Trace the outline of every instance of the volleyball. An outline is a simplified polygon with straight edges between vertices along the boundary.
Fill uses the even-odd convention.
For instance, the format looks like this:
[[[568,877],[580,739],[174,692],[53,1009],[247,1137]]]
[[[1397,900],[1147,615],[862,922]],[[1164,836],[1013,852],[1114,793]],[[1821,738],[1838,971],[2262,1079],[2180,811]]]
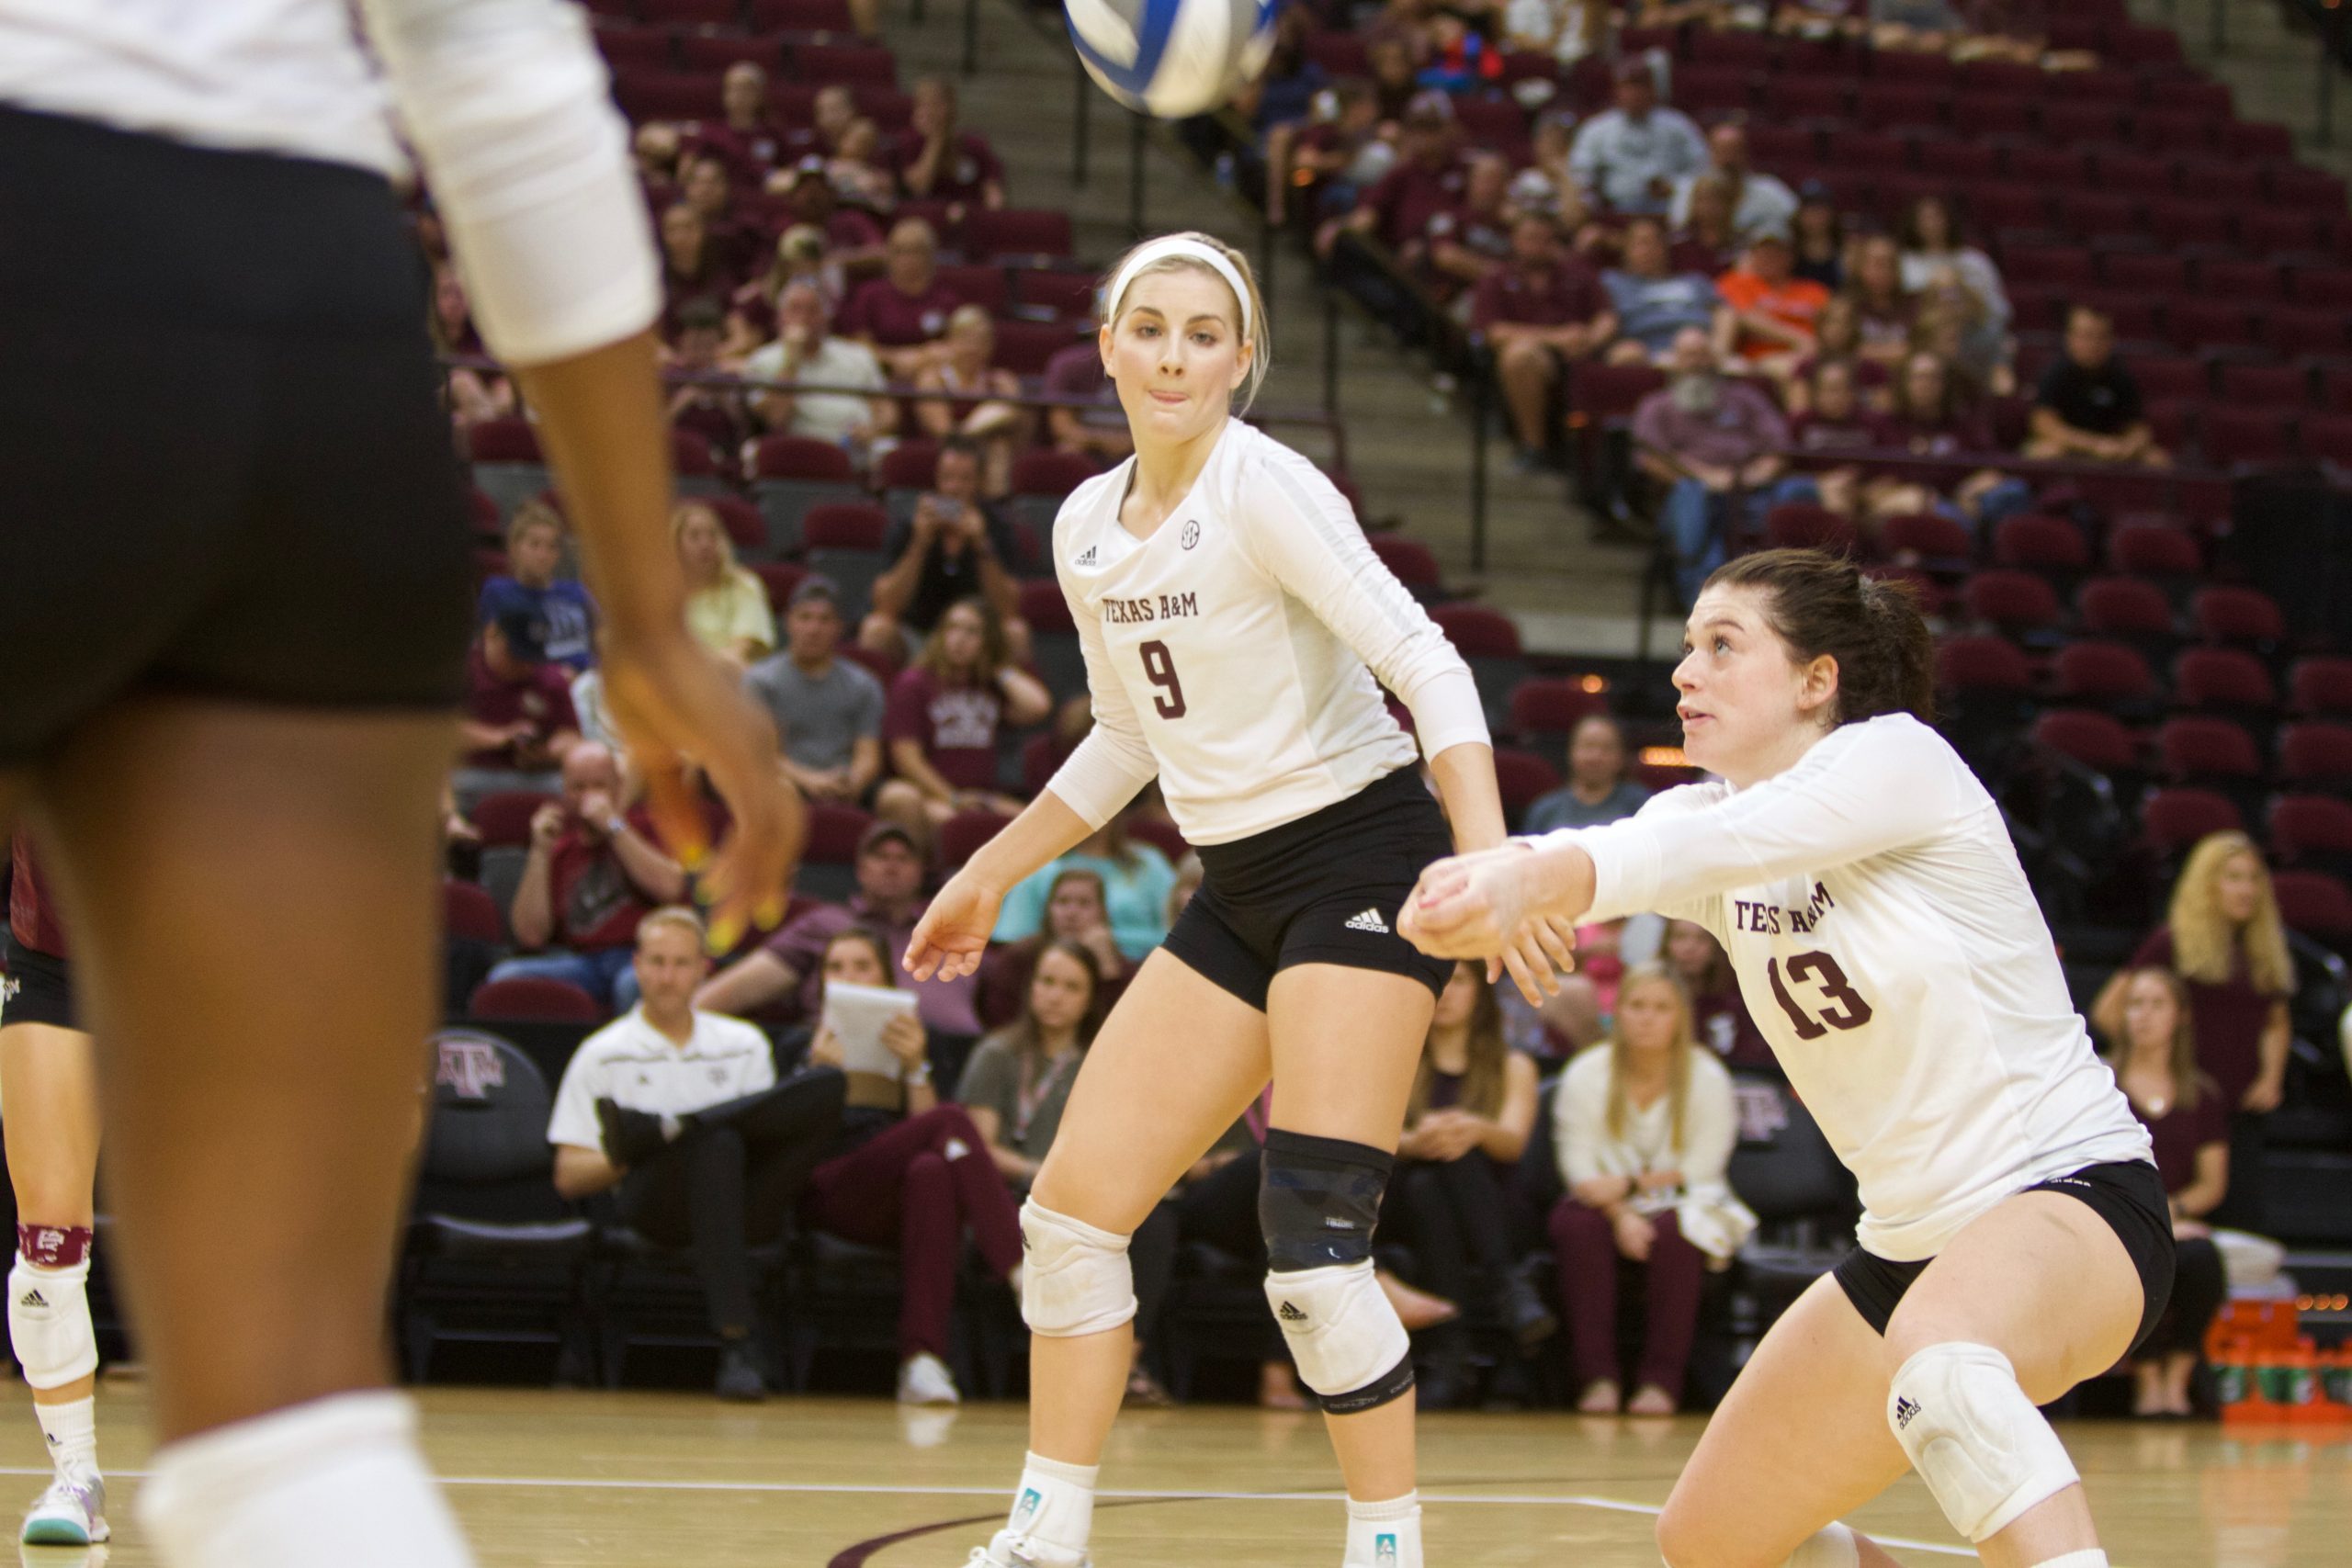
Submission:
[[[1109,95],[1128,107],[1163,118],[1180,118],[1215,110],[1263,68],[1271,51],[1279,0],[1065,0],[1066,17],[1072,41],[1087,72]]]

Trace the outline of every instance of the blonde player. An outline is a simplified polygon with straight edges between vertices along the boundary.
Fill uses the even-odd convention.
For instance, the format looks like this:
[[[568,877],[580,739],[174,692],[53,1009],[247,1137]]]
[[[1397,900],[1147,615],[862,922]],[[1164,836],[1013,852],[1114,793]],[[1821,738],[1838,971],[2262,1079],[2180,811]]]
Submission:
[[[972,1560],[995,1568],[1072,1568],[1086,1562],[1098,1460],[1128,1377],[1135,1303],[1126,1248],[1137,1224],[1273,1078],[1260,1215],[1270,1250],[1269,1299],[1306,1382],[1319,1396],[1348,1487],[1347,1565],[1419,1568],[1409,1342],[1374,1280],[1369,1245],[1420,1049],[1447,965],[1417,953],[1395,931],[1401,902],[1422,867],[1448,852],[1501,844],[1504,826],[1477,691],[1459,656],[1371,551],[1344,499],[1307,461],[1233,417],[1270,362],[1263,305],[1244,256],[1211,237],[1189,232],[1148,242],[1124,258],[1107,285],[1100,349],[1128,419],[1136,456],[1073,492],[1055,525],[1053,555],[1083,644],[1097,727],[1032,805],[950,881],[915,930],[906,962],[917,976],[976,967],[1006,890],[1108,821],[1155,774],[1205,867],[1205,883],[1127,989],[1088,1054],[1052,1151],[1023,1209],[1025,1317],[1033,1332],[1031,1449],[1007,1525]],[[1532,998],[1549,979],[1565,934],[1525,931],[1502,959]],[[1374,675],[1408,705],[1445,804],[1443,816],[1418,778],[1415,745],[1385,711]]]
[[[1857,1249],[1773,1325],[1707,1428],[1660,1517],[1657,1538],[1668,1568],[1886,1568],[1893,1559],[1837,1520],[1916,1468],[1955,1528],[1996,1568],[2106,1568],[2076,1472],[2038,1406],[2113,1365],[2145,1337],[2164,1311],[2174,1267],[2165,1197],[2148,1142],[2072,1010],[2052,942],[1992,798],[1925,719],[1931,698],[1931,640],[1908,596],[1818,552],[1773,550],[1718,570],[1696,601],[1676,680],[1689,759],[1724,780],[1668,792],[1617,825],[1564,831],[1430,868],[1403,923],[1423,951],[1463,957],[1492,953],[1528,914],[1600,919],[1648,909],[1700,922],[1729,951],[1749,1010],[1860,1189],[1865,1206]]]

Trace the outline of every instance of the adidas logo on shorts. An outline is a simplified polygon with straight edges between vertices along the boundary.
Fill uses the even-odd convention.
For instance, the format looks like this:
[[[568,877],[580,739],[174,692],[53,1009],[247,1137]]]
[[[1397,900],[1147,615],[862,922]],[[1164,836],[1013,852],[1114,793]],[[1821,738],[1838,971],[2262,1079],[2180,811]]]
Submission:
[[[1895,1406],[1895,1425],[1898,1430],[1907,1429],[1907,1426],[1920,1412],[1920,1406],[1907,1397],[1898,1396]]]
[[[1282,1303],[1279,1312],[1279,1315],[1283,1321],[1292,1323],[1304,1323],[1308,1321],[1307,1314],[1290,1302],[1286,1301]]]
[[[1369,908],[1345,921],[1345,929],[1378,934],[1389,934],[1389,929],[1375,908]]]
[[[36,1288],[28,1291],[19,1301],[17,1304],[24,1308],[40,1310],[48,1308],[49,1303]]]

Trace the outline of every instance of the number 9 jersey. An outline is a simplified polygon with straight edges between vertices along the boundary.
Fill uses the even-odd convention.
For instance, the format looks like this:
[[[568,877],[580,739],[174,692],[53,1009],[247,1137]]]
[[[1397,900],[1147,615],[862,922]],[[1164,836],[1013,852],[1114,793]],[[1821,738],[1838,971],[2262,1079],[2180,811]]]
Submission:
[[[1384,683],[1412,712],[1422,751],[1433,758],[1453,745],[1489,740],[1475,681],[1449,641],[1371,549],[1344,497],[1306,458],[1239,421],[1229,420],[1193,488],[1148,538],[1137,538],[1118,519],[1134,471],[1133,458],[1079,487],[1062,506],[1054,529],[1053,557],[1083,649],[1097,726],[1048,786],[1091,824],[1105,821],[1156,773],[1179,828],[1194,845],[1226,844],[1306,817],[1416,761],[1416,747],[1389,713],[1378,689]]]
[[[1598,870],[1593,921],[1647,910],[1702,923],[1727,950],[1749,1012],[1842,1161],[1856,1174],[1865,1209],[1857,1239],[1868,1252],[1896,1262],[1932,1258],[1970,1221],[2013,1193],[2092,1164],[2152,1160],[2152,1147],[2072,1006],[2052,941],[1993,799],[1940,735],[1908,714],[1843,725],[1816,743],[1792,769],[1742,791],[1718,781],[1668,791],[1617,824],[1547,836],[1583,847]]]

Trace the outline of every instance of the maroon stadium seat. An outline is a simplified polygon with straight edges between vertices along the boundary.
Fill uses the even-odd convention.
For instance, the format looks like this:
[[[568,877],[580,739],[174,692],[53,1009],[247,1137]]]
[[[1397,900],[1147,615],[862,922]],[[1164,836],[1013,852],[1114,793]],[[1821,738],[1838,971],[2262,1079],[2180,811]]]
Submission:
[[[2166,253],[2118,251],[2103,254],[2099,259],[2102,281],[2108,288],[2138,293],[2167,296],[2186,292],[2188,286],[2188,264],[2183,257]],[[2100,183],[2110,184],[2105,160],[2101,159]]]
[[[1012,489],[1015,494],[1062,498],[1100,470],[1091,459],[1081,455],[1040,448],[1023,452],[1015,458],[1010,475]]]
[[[2298,660],[2289,671],[2289,690],[2293,711],[2301,715],[2352,719],[2352,658],[2312,656]]]
[[[1075,624],[1066,598],[1056,579],[1048,577],[1024,581],[1019,585],[1019,615],[1037,636],[1075,635]]]
[[[824,548],[877,552],[884,549],[890,524],[889,516],[881,507],[860,503],[828,503],[811,507],[802,518],[802,538],[806,548]]]
[[[2266,260],[2237,260],[2208,257],[2198,260],[2195,268],[2196,288],[2206,295],[2233,299],[2250,306],[2266,307],[2281,302],[2283,292],[2281,271]]]
[[[1154,846],[1173,864],[1182,861],[1191,852],[1191,847],[1172,822],[1158,817],[1138,813],[1127,819],[1126,829],[1131,837]]]
[[[841,83],[895,88],[898,69],[893,52],[887,47],[853,43],[802,43],[792,48],[792,63],[798,78],[819,84]]]
[[[2220,401],[2237,409],[2291,413],[2301,410],[2310,402],[2311,374],[2303,366],[2223,363],[2217,367]]]
[[[1010,818],[992,811],[960,811],[941,825],[938,835],[940,869],[953,870],[965,864],[973,853],[997,835],[1011,821]]]
[[[1429,614],[1464,658],[1515,659],[1523,657],[1523,648],[1515,624],[1508,615],[1487,605],[1457,602],[1434,606]]]
[[[859,845],[875,818],[858,807],[831,802],[809,802],[807,807],[807,834],[803,858],[820,863],[845,865],[853,864]]]
[[[2217,404],[2205,410],[2199,421],[2202,450],[2208,462],[2216,468],[2230,468],[2277,467],[2290,462],[2297,452],[2292,416],[2269,409],[2252,409]]]
[[[2012,287],[2027,284],[2073,290],[2089,289],[2096,284],[2097,260],[2090,250],[2076,246],[2013,245],[2004,248],[2001,260],[2004,279]]]
[[[2139,765],[2140,743],[2133,732],[2110,715],[2097,711],[2047,710],[2038,716],[2030,731],[2034,741],[2101,773],[2108,773],[2130,772]]]
[[[2340,950],[2352,942],[2352,892],[2336,877],[2316,871],[2290,870],[2278,872],[2273,878],[2273,892],[2283,920],[2290,929]]]
[[[1436,555],[1421,541],[1393,532],[1370,536],[1368,540],[1374,553],[1406,588],[1435,590],[1442,586],[1442,573]]]
[[[1957,566],[1962,570],[1974,552],[1974,541],[1964,525],[1937,513],[1894,514],[1881,520],[1878,537],[1882,549],[1889,555],[1907,555],[1943,566]]]
[[[1956,692],[2026,693],[2034,684],[2032,665],[2019,649],[2005,639],[1988,635],[1964,634],[1941,638],[1937,649],[1939,683],[1946,690]]]
[[[1631,418],[1644,398],[1666,385],[1665,372],[1645,365],[1615,366],[1581,362],[1571,367],[1568,400],[1571,425],[1600,425]]]
[[[2267,820],[2268,845],[2281,863],[2295,864],[2315,862],[2337,865],[2352,860],[2352,804],[2325,795],[2291,795],[2279,796],[2270,807]]]
[[[1537,753],[1503,745],[1494,750],[1494,765],[1503,807],[1511,822],[1518,822],[1532,801],[1560,786],[1561,777],[1555,766]]]
[[[846,0],[751,0],[749,17],[751,29],[757,33],[854,33],[856,25]]]
[[[877,462],[875,472],[876,482],[884,490],[928,490],[933,482],[940,450],[938,442],[928,440],[901,441]]]
[[[473,992],[467,1010],[471,1019],[488,1021],[596,1023],[604,1020],[605,1009],[590,993],[570,981],[541,976],[518,976],[486,982]]]
[[[2289,784],[2352,790],[2352,727],[2319,721],[2305,721],[2290,724],[2279,734],[2278,751],[2279,777]]]
[[[497,790],[484,795],[475,804],[469,816],[486,848],[522,846],[529,844],[531,819],[542,807],[556,803],[559,797],[545,792],[530,790]]]
[[[2193,579],[2201,575],[2203,569],[2202,554],[2195,536],[2184,529],[2155,523],[2134,523],[2120,526],[2109,536],[2109,565],[2116,570],[2135,577],[2157,579]]]
[[[1010,292],[1005,267],[993,265],[943,265],[937,268],[937,281],[955,292],[964,303],[979,305],[992,316],[1001,315],[1008,306]]]
[[[781,618],[788,610],[792,593],[809,574],[808,568],[793,562],[770,560],[747,563],[746,567],[761,582],[767,601],[775,615]]]
[[[2183,852],[2214,832],[2243,830],[2244,818],[2236,806],[2224,795],[2199,788],[2177,787],[2154,790],[2142,803],[2141,812],[2143,835],[2158,853],[2168,858]]]
[[[2256,656],[2235,649],[2200,647],[2184,649],[2173,664],[2172,682],[2176,700],[2185,707],[2263,711],[2278,706],[2277,688],[2267,667]]]
[[[836,482],[852,481],[855,474],[848,456],[839,445],[812,438],[772,434],[758,439],[751,447],[747,467],[747,477],[754,479],[785,479]]]
[[[1081,340],[1080,333],[1068,321],[1035,321],[1014,319],[1000,319],[994,323],[996,338],[992,364],[998,368],[1009,370],[1022,377],[1040,376],[1056,355]]]
[[[1994,538],[1994,559],[1998,565],[2071,579],[2089,570],[2092,561],[2089,547],[2079,529],[2070,521],[2058,517],[2027,513],[2005,518],[1996,527]]]
[[[2082,631],[2089,635],[2142,638],[2165,638],[2176,635],[2176,619],[2169,601],[2155,584],[2128,576],[2095,579],[2082,585],[2075,600]]]
[[[447,877],[443,884],[443,926],[447,937],[477,942],[494,946],[504,941],[504,922],[492,897],[480,884]]]
[[[784,68],[785,53],[781,41],[772,37],[761,38],[686,31],[677,40],[678,58],[684,68],[695,72],[724,71],[739,62],[749,62],[774,74]]]
[[[2273,645],[2284,640],[2287,631],[2284,616],[2274,599],[2258,589],[2236,586],[2214,586],[2201,590],[2192,597],[2189,606],[2190,618],[2199,635],[2209,642],[2245,645]]]
[[[2145,210],[2149,230],[2157,243],[2174,250],[2213,252],[2234,244],[2233,216],[2225,203],[2206,200],[2184,199],[2149,203]]]
[[[2066,613],[2047,580],[2026,571],[1995,569],[1975,574],[1962,588],[1962,600],[1969,617],[2013,634],[2049,631],[2062,627]]]
[[[1791,502],[1773,507],[1762,520],[1766,542],[1774,548],[1812,547],[1844,554],[1853,554],[1857,539],[1852,524],[1845,515],[1826,507],[1805,502]]]
[[[1072,254],[1071,215],[1065,209],[1007,209],[973,210],[966,215],[962,231],[963,245],[968,254],[987,256],[1036,255],[1062,257]]]
[[[2226,719],[2199,716],[2182,716],[2166,720],[2158,728],[2154,739],[2154,750],[2166,776],[2177,782],[2232,783],[2260,780],[2264,772],[2261,759],[2251,737],[2239,726]]]
[[[1521,736],[1551,735],[1565,738],[1581,719],[1596,714],[1606,715],[1611,710],[1605,694],[1585,690],[1577,680],[1533,678],[1521,681],[1510,694],[1510,728]]]
[[[2307,414],[2298,421],[2298,435],[2300,449],[2307,459],[2341,466],[2352,466],[2352,414]]]
[[[2089,639],[2068,643],[2058,649],[2052,663],[2052,693],[2056,699],[2086,703],[2107,708],[2129,708],[2147,705],[2156,696],[2157,685],[2144,656],[2128,644]]]
[[[534,426],[527,421],[517,417],[501,417],[478,421],[467,429],[469,456],[472,462],[538,463],[544,461]]]

